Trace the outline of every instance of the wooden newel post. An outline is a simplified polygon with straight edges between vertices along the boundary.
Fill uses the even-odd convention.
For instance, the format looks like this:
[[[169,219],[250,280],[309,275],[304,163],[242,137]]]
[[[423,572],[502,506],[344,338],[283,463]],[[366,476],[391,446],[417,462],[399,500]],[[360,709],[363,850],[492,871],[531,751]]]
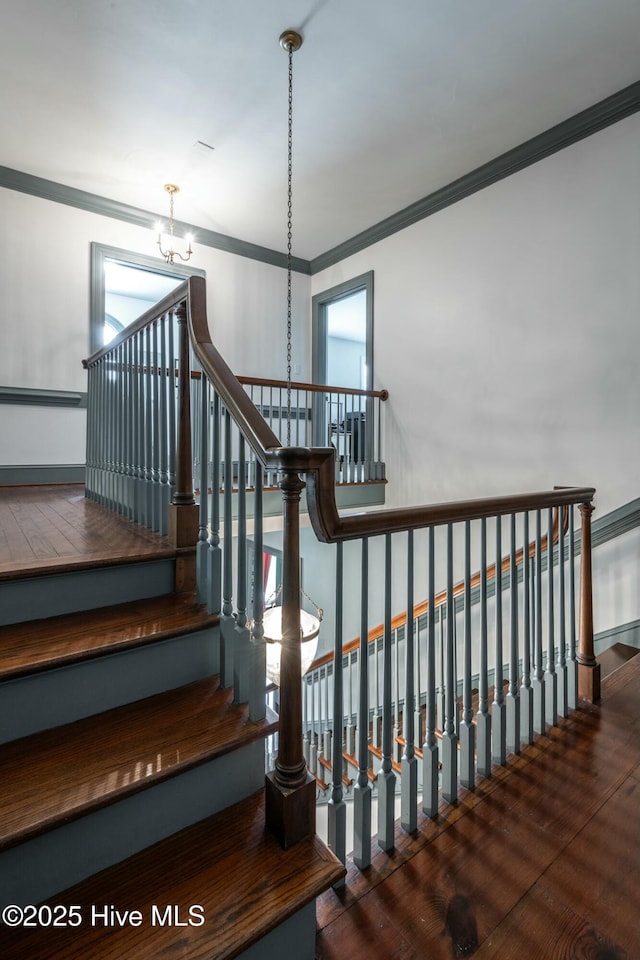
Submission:
[[[175,488],[169,508],[168,527],[168,540],[179,552],[176,562],[176,591],[181,592],[195,588],[195,548],[198,536],[199,511],[195,501],[193,488],[190,398],[191,385],[186,303],[181,303],[177,309],[179,349],[176,465]],[[174,361],[170,358],[172,366]]]
[[[597,661],[594,652],[593,625],[592,579],[591,515],[594,509],[591,502],[580,504],[579,508],[581,515],[581,564],[580,589],[579,646],[577,654],[578,670],[578,696],[594,704],[600,699],[600,665]]]
[[[307,771],[302,746],[302,699],[301,666],[299,521],[300,495],[304,485],[297,472],[287,471],[280,485],[283,497],[284,530],[283,535],[282,632],[280,671],[280,702],[278,752],[274,770],[266,776],[265,814],[267,828],[274,834],[285,849],[292,846],[315,832],[315,780]]]

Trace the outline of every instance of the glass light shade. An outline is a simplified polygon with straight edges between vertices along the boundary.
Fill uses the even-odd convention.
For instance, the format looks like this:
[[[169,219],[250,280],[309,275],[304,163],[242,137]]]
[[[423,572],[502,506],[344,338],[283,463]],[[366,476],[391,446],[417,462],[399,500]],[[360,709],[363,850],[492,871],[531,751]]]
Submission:
[[[280,671],[282,628],[282,606],[277,606],[265,610],[263,618],[264,637],[266,641],[266,670],[268,679],[273,683],[280,686]],[[308,671],[315,658],[320,627],[320,622],[318,618],[301,609],[300,614],[301,636],[301,677]]]

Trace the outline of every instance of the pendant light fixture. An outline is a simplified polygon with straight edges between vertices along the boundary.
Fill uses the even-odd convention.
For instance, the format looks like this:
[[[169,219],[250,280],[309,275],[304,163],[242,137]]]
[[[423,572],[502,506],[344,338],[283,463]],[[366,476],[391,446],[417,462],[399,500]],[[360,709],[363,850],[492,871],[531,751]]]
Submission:
[[[185,262],[189,260],[192,254],[191,239],[189,235],[185,238],[188,245],[188,249],[184,255],[174,249],[174,196],[179,192],[180,188],[175,184],[171,183],[164,184],[164,189],[169,195],[169,233],[167,238],[168,242],[168,250],[163,249],[162,225],[158,224],[157,231],[158,235],[157,240],[157,244],[161,255],[167,264],[173,264],[175,256]]]
[[[286,350],[287,364],[287,426],[286,445],[291,446],[291,370],[292,318],[292,143],[293,121],[293,55],[302,45],[302,36],[294,30],[285,30],[279,38],[280,45],[288,55],[288,147],[287,180],[287,326]],[[277,592],[275,605],[265,610],[263,618],[264,638],[266,642],[267,677],[273,683],[279,686],[282,633],[282,607],[279,603],[281,588]],[[302,676],[307,672],[314,660],[323,612],[321,608],[301,589],[303,595],[315,609],[316,616],[300,608],[301,672]]]

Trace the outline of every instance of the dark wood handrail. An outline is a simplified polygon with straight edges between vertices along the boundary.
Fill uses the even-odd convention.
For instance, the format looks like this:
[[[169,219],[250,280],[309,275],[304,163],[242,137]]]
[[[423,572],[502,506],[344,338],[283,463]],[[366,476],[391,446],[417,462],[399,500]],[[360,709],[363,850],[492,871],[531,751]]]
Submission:
[[[330,393],[378,398],[383,401],[387,400],[389,396],[387,389],[377,390],[370,390],[292,381],[290,386],[294,390],[302,390],[307,392],[324,393]],[[238,381],[244,385],[288,389],[288,381],[284,380],[243,376],[237,376]]]

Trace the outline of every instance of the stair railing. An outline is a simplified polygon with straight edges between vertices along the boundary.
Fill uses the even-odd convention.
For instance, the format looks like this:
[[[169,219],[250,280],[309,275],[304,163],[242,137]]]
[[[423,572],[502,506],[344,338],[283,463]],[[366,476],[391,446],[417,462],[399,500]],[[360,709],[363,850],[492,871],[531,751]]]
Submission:
[[[197,513],[192,482],[189,345],[186,323],[188,286],[185,282],[83,363],[88,373],[87,457],[85,487],[86,495],[128,518],[168,537],[177,550],[192,548],[197,531]],[[185,573],[184,583],[178,571],[178,589],[189,588],[189,576]]]
[[[323,683],[334,671],[334,653],[330,651],[314,660],[303,681],[303,738],[305,755],[311,773],[315,775],[322,791],[326,789],[325,777],[330,767],[332,729],[319,738],[317,730],[331,727],[331,711],[318,693]],[[399,667],[406,661],[400,647],[406,643],[408,616],[406,611],[393,617],[391,624],[394,670],[392,708],[396,761],[400,760],[404,743],[402,733],[405,683]],[[358,681],[361,638],[357,637],[343,646],[343,669],[345,673],[346,707],[344,722],[344,760],[347,766],[357,766],[355,758],[355,725],[354,692]],[[414,667],[415,683],[415,737],[419,744],[424,724],[422,708],[427,704],[422,663],[425,659],[421,641],[426,635],[430,606],[426,599],[414,606],[412,616],[415,635]],[[436,625],[436,735],[440,737],[444,726],[445,681],[444,642],[448,597],[447,590],[440,590],[435,596],[432,612]],[[379,694],[378,654],[384,640],[384,624],[380,623],[368,631],[366,645],[371,666],[367,668],[374,679],[370,705],[370,761],[380,748],[380,721],[382,704]],[[500,577],[500,589],[508,591],[511,557],[507,553],[499,563],[490,563],[483,576],[488,596],[496,596],[496,576]],[[535,556],[536,544],[533,540],[527,548],[518,548],[515,559],[516,573],[519,583],[527,577],[528,571],[523,571],[523,563],[531,564]],[[454,633],[458,641],[458,615],[464,610],[465,580],[458,580],[453,588],[455,614]],[[458,702],[454,723],[458,730],[462,697],[462,682],[458,668],[458,649],[454,645],[456,694]],[[479,571],[470,576],[471,593],[477,604],[482,577]],[[559,510],[554,510],[553,546],[559,543]],[[569,512],[566,508],[562,510],[563,524],[562,536],[566,535],[569,522]],[[542,554],[548,556],[548,537],[545,532],[541,541]],[[575,671],[576,661],[574,648],[570,666]],[[474,776],[470,775],[461,780],[472,781]],[[475,674],[472,681],[477,684],[479,678]],[[464,762],[469,763],[469,758],[463,755]],[[523,740],[530,739],[525,731]]]
[[[516,516],[522,529],[520,543],[530,542],[524,529],[531,513],[536,524],[534,637],[525,631],[535,672],[530,681],[534,729],[544,727],[545,712],[556,722],[558,681],[555,666],[553,576],[547,578],[547,664],[543,672],[542,589],[542,513],[546,511],[548,534],[553,530],[553,510],[579,505],[582,518],[581,606],[577,661],[579,690],[596,695],[598,666],[593,653],[589,544],[593,488],[575,488],[339,517],[335,499],[335,448],[284,447],[214,347],[207,324],[204,279],[192,278],[86,364],[89,370],[88,486],[91,493],[112,507],[153,519],[169,488],[180,541],[206,536],[207,548],[201,570],[209,604],[221,606],[223,679],[248,696],[255,716],[264,710],[264,636],[262,623],[260,519],[254,523],[254,571],[253,626],[249,629],[245,547],[249,527],[245,511],[239,505],[237,527],[231,511],[233,444],[238,443],[238,470],[246,477],[247,449],[256,460],[255,496],[262,490],[261,470],[277,472],[283,499],[283,570],[278,752],[274,771],[267,776],[265,808],[268,826],[286,847],[308,835],[315,827],[315,780],[308,774],[303,749],[300,632],[300,495],[306,481],[308,514],[318,540],[336,545],[335,663],[343,663],[344,550],[354,541],[360,544],[361,643],[359,691],[358,782],[359,826],[371,822],[368,776],[368,682],[365,649],[369,612],[369,548],[378,539],[383,545],[384,634],[380,658],[382,691],[381,768],[377,775],[379,844],[386,849],[393,845],[395,778],[392,765],[391,686],[392,628],[393,538],[405,537],[407,610],[413,611],[414,533],[426,537],[429,607],[435,609],[435,541],[446,538],[442,553],[447,586],[446,629],[443,658],[446,679],[442,746],[435,737],[435,618],[428,619],[426,740],[423,746],[423,793],[427,810],[433,811],[441,757],[444,799],[456,800],[457,740],[454,723],[454,528],[464,530],[465,610],[469,612],[471,525],[479,526],[480,571],[487,571],[487,523],[494,524],[495,558],[501,559],[502,517],[510,517],[512,569],[516,570]],[[519,747],[520,694],[515,681],[518,631],[512,618],[509,638],[510,668],[508,702],[504,702],[501,673],[503,661],[502,590],[496,591],[495,631],[496,695],[489,713],[484,678],[488,677],[488,609],[486,583],[480,582],[480,707],[474,724],[466,696],[462,724],[477,741],[477,773],[488,776],[492,759],[504,763],[507,736]],[[201,391],[203,450],[223,442],[226,479],[224,520],[215,517],[217,497],[201,497],[200,508],[192,501],[190,436],[190,369],[187,329],[192,351],[205,374],[206,388]],[[414,801],[417,789],[417,760],[415,751],[413,642],[405,653],[406,682],[402,776]],[[345,819],[341,737],[332,738],[332,795],[329,807],[329,845],[345,860]],[[343,670],[333,671],[333,730],[344,724]],[[465,689],[470,693],[468,674],[472,623],[465,612]],[[403,826],[412,830],[416,815],[414,803],[403,805]],[[365,828],[358,859],[363,865],[368,857]],[[413,617],[409,618],[408,635],[414,636]]]
[[[292,441],[295,446],[332,446],[336,449],[335,468],[335,484],[342,484],[385,480],[385,467],[383,452],[382,405],[389,398],[388,390],[368,390],[306,383],[294,381],[291,385],[291,427]],[[286,430],[288,382],[280,380],[239,376],[238,380],[245,388],[251,399],[273,431],[283,440]]]
[[[322,782],[330,779],[329,835],[336,854],[345,859],[344,789],[354,776],[354,863],[363,869],[371,863],[371,794],[378,797],[378,843],[384,850],[393,847],[396,792],[400,785],[401,824],[409,833],[417,828],[420,792],[423,812],[431,818],[437,816],[441,799],[456,804],[460,787],[470,789],[537,735],[543,735],[575,706],[579,696],[592,701],[598,694],[599,671],[593,652],[590,539],[591,487],[504,497],[342,518],[325,514],[327,536],[337,537],[335,594],[337,598],[333,653],[316,663],[317,675],[306,680],[305,752]],[[342,603],[348,595],[354,603],[360,594],[360,640],[343,647]],[[413,599],[416,585],[426,586],[427,602],[416,607]],[[578,631],[576,598],[577,564],[580,556],[580,625]],[[384,628],[371,631],[368,625],[382,607]],[[392,618],[404,591],[408,615]],[[349,581],[346,590],[341,553],[348,548]],[[446,589],[437,595],[434,584],[445,581]],[[581,532],[577,529],[575,505],[579,507]],[[479,576],[470,575],[474,566],[480,566]],[[361,568],[360,590],[355,577]]]

